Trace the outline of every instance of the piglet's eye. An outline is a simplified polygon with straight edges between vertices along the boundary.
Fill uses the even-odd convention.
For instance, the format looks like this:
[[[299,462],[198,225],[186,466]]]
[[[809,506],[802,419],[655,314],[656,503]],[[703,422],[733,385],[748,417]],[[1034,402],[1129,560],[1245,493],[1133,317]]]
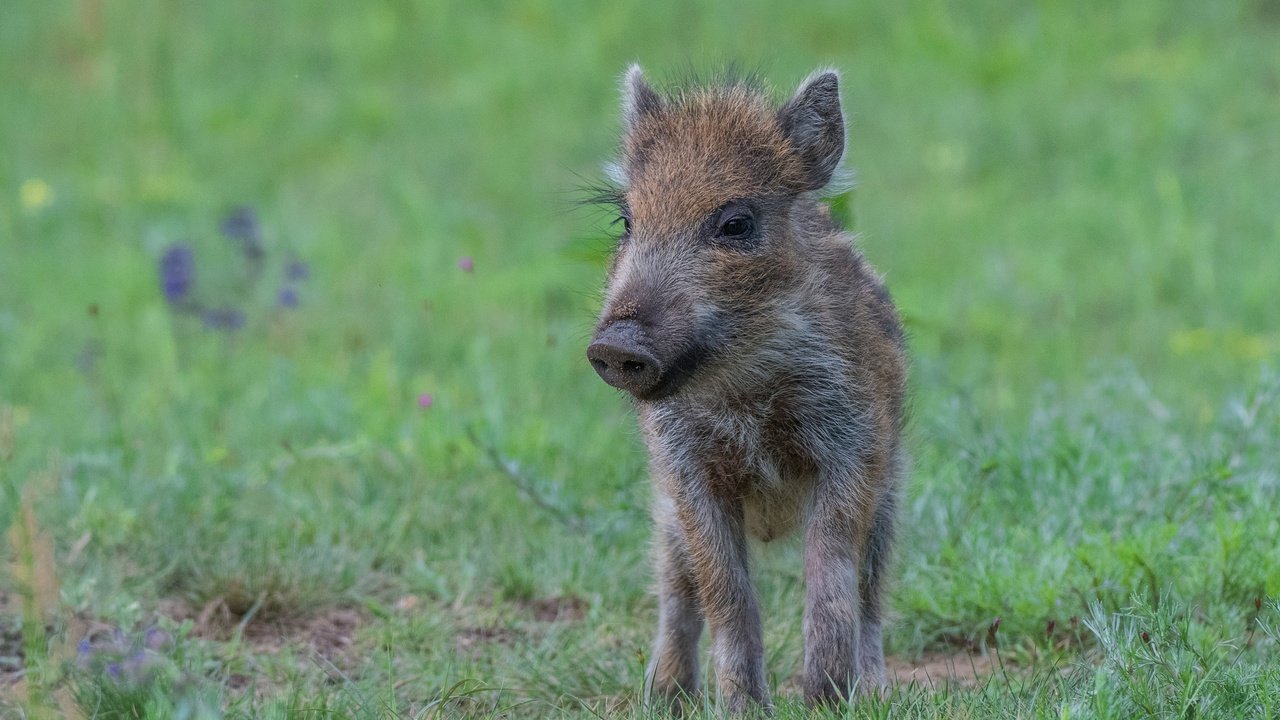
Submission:
[[[743,215],[738,215],[725,220],[720,227],[720,234],[727,238],[741,238],[750,235],[754,228],[754,224],[751,218]]]

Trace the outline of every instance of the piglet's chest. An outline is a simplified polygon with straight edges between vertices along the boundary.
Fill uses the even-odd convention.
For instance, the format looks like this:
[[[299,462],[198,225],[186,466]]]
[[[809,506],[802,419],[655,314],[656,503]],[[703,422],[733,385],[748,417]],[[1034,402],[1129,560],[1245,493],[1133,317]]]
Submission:
[[[721,494],[740,500],[747,533],[765,543],[786,536],[802,523],[816,474],[812,461],[797,450],[792,437],[774,427],[767,417],[754,416],[742,419],[738,426],[738,431],[711,444],[713,456],[720,455],[713,462]]]

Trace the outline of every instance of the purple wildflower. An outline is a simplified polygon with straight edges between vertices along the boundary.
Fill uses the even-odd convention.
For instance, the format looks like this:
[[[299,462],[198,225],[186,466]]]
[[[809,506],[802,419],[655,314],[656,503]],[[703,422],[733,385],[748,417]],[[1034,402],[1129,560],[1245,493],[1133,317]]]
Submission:
[[[462,256],[457,263],[458,267],[464,272],[470,273],[474,271],[474,260],[469,256]]]
[[[303,281],[309,279],[310,271],[308,263],[294,260],[286,264],[284,271],[285,278],[290,281]]]
[[[207,309],[202,314],[202,322],[206,328],[218,330],[236,330],[244,326],[245,320],[245,313],[235,308],[225,307]]]
[[[291,309],[297,307],[299,302],[299,297],[297,291],[291,287],[284,287],[278,294],[278,302],[280,306]]]
[[[159,650],[164,648],[171,644],[172,640],[171,636],[165,631],[153,626],[148,628],[145,632],[144,639],[144,643],[146,647],[152,650]]]
[[[187,303],[195,278],[194,253],[188,245],[178,243],[170,246],[161,257],[159,268],[161,288],[167,301],[175,306]]]
[[[121,675],[121,665],[117,662],[111,662],[106,667],[106,674],[113,679],[119,679]]]
[[[77,646],[77,653],[81,658],[85,658],[91,654],[93,650],[92,643],[87,638],[80,641]]]
[[[261,260],[265,254],[262,244],[261,229],[255,210],[248,206],[240,206],[233,209],[223,221],[220,228],[224,236],[238,244],[242,252],[250,261],[257,262]]]
[[[418,396],[417,401],[418,406],[423,409],[427,409],[431,408],[434,402],[434,399],[432,395],[428,393],[423,393]]]
[[[138,650],[130,655],[124,662],[123,669],[126,676],[131,682],[138,683],[144,682],[148,680],[154,665],[152,656],[145,650]]]

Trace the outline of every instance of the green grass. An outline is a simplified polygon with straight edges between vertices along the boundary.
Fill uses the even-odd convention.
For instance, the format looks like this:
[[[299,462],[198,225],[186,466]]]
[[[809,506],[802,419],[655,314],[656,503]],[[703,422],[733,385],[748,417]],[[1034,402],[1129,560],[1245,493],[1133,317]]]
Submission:
[[[897,560],[888,648],[901,661],[976,648],[1003,668],[972,685],[912,683],[834,713],[841,717],[1275,717],[1280,714],[1280,304],[1274,299],[1280,261],[1280,11],[1275,2],[981,3],[742,3],[697,9],[673,2],[630,3],[232,2],[20,0],[0,8],[0,411],[0,523],[6,570],[0,574],[0,715],[25,701],[29,712],[107,717],[650,717],[637,703],[652,625],[644,457],[626,402],[594,376],[583,355],[607,256],[607,219],[572,202],[617,142],[617,75],[635,59],[658,81],[735,60],[775,81],[780,94],[821,63],[841,68],[857,188],[839,201],[907,317],[913,365],[912,474]],[[791,679],[799,664],[802,581],[797,545],[762,548],[757,573],[781,718],[806,717]],[[200,297],[246,310],[238,332],[216,332],[165,304],[156,261],[176,241],[194,246]],[[257,283],[217,227],[232,206],[256,208],[267,254]],[[290,259],[310,264],[296,310],[274,305]],[[106,669],[137,654],[155,625],[173,637],[130,675]],[[326,624],[337,611],[359,620],[338,632]]]

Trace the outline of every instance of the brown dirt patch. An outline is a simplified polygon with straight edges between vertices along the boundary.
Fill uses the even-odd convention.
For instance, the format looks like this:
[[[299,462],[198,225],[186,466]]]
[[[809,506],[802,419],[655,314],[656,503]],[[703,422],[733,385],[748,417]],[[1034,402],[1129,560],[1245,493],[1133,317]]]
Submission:
[[[902,685],[917,684],[933,689],[950,685],[968,687],[978,685],[1000,668],[994,655],[964,652],[952,653],[927,653],[916,659],[897,657],[886,657],[886,672],[891,683]]]
[[[934,691],[949,687],[970,688],[980,686],[993,674],[1000,671],[995,655],[976,653],[963,650],[956,652],[927,652],[917,658],[886,656],[886,672],[890,687],[914,685]],[[801,675],[797,673],[779,685],[779,694],[797,696],[802,693]]]
[[[223,642],[231,641],[239,631],[243,641],[255,652],[274,654],[286,649],[306,650],[332,663],[344,657],[354,644],[356,633],[368,619],[363,612],[354,608],[326,608],[294,614],[275,613],[246,619],[233,613],[221,599],[216,599],[197,609],[180,598],[161,601],[158,613],[177,622],[192,621],[192,636]]]
[[[584,599],[572,596],[557,596],[552,597],[521,601],[519,605],[532,613],[534,619],[540,622],[576,622],[584,619],[588,605]]]
[[[508,626],[495,619],[483,625],[465,625],[459,628],[453,637],[456,650],[465,654],[477,654],[488,644],[509,645],[530,633],[537,634],[538,630],[527,623],[517,622],[515,626]],[[573,596],[555,596],[551,597],[514,600],[510,605],[527,614],[537,623],[579,622],[585,618],[588,605],[586,600]],[[402,598],[395,603],[396,609],[412,611],[418,604],[416,598]],[[485,607],[493,607],[487,603],[481,603]]]
[[[494,626],[488,627],[468,627],[462,628],[455,634],[454,639],[455,648],[460,652],[469,654],[479,652],[484,645],[496,643],[501,644],[512,644],[520,634],[512,629]]]

